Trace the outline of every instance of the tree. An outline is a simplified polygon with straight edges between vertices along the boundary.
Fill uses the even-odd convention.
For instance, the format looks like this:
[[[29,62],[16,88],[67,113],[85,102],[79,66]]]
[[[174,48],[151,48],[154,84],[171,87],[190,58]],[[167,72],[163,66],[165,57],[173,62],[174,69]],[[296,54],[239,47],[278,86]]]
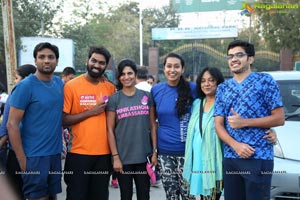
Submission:
[[[132,59],[137,62],[139,61],[139,8],[137,2],[130,2],[120,6],[116,9],[110,9],[110,13],[108,17],[108,22],[112,25],[110,36],[106,39],[110,41],[109,47],[116,60],[119,61],[124,58],[128,58]]]
[[[56,13],[60,11],[60,3],[53,3],[49,4],[49,2],[45,0],[36,1],[30,0],[14,0],[13,3],[13,9],[14,25],[16,45],[16,49],[20,50],[21,46],[20,45],[20,38],[27,36],[36,36],[40,35],[44,32],[44,34],[54,34],[53,23],[52,21]],[[4,42],[2,18],[2,8],[0,11],[0,16],[1,20],[0,25],[0,64],[1,68],[0,73],[0,81],[4,80],[2,84],[6,85],[6,74],[5,57]],[[41,31],[43,26],[44,31]]]
[[[90,45],[102,45],[108,48],[117,62],[124,58],[130,58],[138,62],[140,54],[139,51],[139,4],[136,2],[129,2],[121,5],[115,8],[111,7],[104,9],[100,3],[94,2],[96,3],[92,5],[97,7],[98,13],[91,14],[91,10],[88,6],[89,1],[86,0],[76,1],[76,7],[73,13],[72,21],[61,25],[61,34],[63,37],[73,39],[75,43],[75,59],[76,69],[79,70],[85,71],[85,66],[87,50]],[[151,28],[156,27],[178,27],[179,20],[174,11],[172,11],[168,6],[161,9],[147,9],[143,11],[143,47],[144,63],[148,63],[148,48],[153,45],[151,38]],[[177,46],[178,46],[178,41],[164,41],[159,44],[161,49],[162,54],[169,52]],[[170,44],[174,44],[171,47]]]
[[[101,45],[105,46],[105,43],[102,42],[103,38],[107,38],[109,30],[108,24],[104,14],[101,13],[102,7],[102,3],[98,1],[91,5],[89,0],[82,0],[78,1],[74,1],[73,4],[74,9],[72,12],[72,16],[71,20],[65,21],[62,17],[60,20],[60,33],[63,38],[68,38],[73,40],[75,45],[75,63],[75,67],[77,71],[86,71],[86,67],[87,55],[89,46],[97,45]],[[99,12],[95,12],[96,9]]]
[[[299,51],[300,36],[300,13],[299,9],[270,9],[269,11],[265,9],[256,9],[255,12],[257,15],[258,20],[256,20],[256,24],[257,30],[259,30],[262,35],[272,51],[276,51],[279,52],[281,48],[286,48],[291,50],[294,52]],[[288,0],[283,3],[289,4],[287,3],[293,4],[297,4],[300,2],[297,0]],[[277,5],[284,1],[277,0],[273,0],[273,5],[277,3]]]

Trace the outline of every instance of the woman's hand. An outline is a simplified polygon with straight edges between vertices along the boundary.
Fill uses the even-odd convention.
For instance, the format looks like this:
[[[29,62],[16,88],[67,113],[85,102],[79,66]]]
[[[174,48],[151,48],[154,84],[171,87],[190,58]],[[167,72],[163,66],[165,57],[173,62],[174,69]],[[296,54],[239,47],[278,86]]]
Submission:
[[[151,157],[151,162],[152,166],[157,166],[158,161],[157,160],[157,153],[153,153]]]
[[[117,155],[113,157],[114,161],[113,159],[113,167],[116,172],[123,173],[123,166],[121,161],[119,157],[119,155]]]

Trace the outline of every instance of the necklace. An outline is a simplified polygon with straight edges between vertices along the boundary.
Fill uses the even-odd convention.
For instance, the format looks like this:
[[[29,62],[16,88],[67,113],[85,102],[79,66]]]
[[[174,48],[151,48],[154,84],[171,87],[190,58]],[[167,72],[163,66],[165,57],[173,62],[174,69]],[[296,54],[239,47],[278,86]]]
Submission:
[[[40,80],[36,75],[37,80],[41,83],[42,83],[43,86],[47,88],[52,88],[54,86],[54,82],[52,78],[50,81],[44,81]]]

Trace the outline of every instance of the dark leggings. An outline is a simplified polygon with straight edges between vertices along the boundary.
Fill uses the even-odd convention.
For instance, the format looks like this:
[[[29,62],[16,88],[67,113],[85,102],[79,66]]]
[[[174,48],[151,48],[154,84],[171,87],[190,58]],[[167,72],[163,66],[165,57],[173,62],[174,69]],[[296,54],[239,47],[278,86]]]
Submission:
[[[132,199],[133,191],[133,180],[134,180],[136,187],[137,200],[149,200],[150,198],[149,191],[150,193],[150,181],[149,176],[146,171],[146,163],[140,163],[142,164],[137,164],[123,165],[123,169],[124,173],[122,174],[118,173],[117,176],[120,188],[121,198],[121,200],[130,200]]]

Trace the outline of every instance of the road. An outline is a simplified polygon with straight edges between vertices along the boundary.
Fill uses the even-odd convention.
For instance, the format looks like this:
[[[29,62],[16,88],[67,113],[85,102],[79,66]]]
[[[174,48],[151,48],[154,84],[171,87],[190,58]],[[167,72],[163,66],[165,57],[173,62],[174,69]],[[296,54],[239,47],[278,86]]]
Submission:
[[[165,200],[165,194],[162,186],[161,186],[157,188],[155,187],[151,187],[150,190],[150,200]],[[109,187],[109,199],[112,200],[116,200],[120,199],[120,197],[119,188],[115,188]],[[62,181],[62,187],[63,192],[58,195],[58,200],[65,200],[66,198],[66,187],[64,183]],[[134,193],[133,196],[132,200],[136,200],[136,193]]]

